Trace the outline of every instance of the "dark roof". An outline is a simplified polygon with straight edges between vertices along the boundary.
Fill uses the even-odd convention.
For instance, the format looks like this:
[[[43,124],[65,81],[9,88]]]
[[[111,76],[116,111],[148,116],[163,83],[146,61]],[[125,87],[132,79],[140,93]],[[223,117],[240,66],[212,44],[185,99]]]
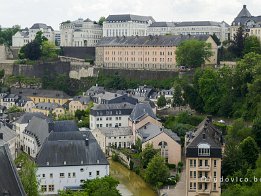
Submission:
[[[11,88],[11,93],[19,95],[30,96],[43,97],[58,98],[62,99],[66,99],[70,98],[67,94],[62,91],[54,90],[38,89],[20,88]]]
[[[92,101],[92,98],[89,96],[76,96],[72,99],[75,101],[78,101],[83,104],[85,105]]]
[[[150,21],[155,22],[155,21],[152,16],[143,16],[137,15],[127,14],[123,14],[121,15],[109,15],[106,19],[106,21],[124,21],[122,22],[131,21],[146,22]]]
[[[207,35],[171,35],[165,36],[159,35],[155,36],[149,35],[151,36],[136,36],[124,37],[126,36],[120,37],[104,37],[97,43],[96,47],[103,46],[177,46],[182,42],[186,40],[195,39],[202,40],[200,41],[205,41],[211,36]]]
[[[9,150],[8,145],[3,145],[5,146],[0,146],[0,191],[0,195],[4,195],[4,193],[9,193],[10,196],[24,196],[26,195],[23,188],[22,184],[19,178],[19,176],[16,170],[16,168],[11,157],[10,151]]]
[[[246,5],[243,5],[243,7],[239,14],[238,13],[237,17],[251,17],[252,16],[246,7]]]
[[[75,121],[73,120],[63,120],[61,121],[54,121],[53,130],[55,132],[66,132],[79,131],[79,129]]]
[[[26,112],[28,113],[24,113],[20,118],[15,121],[16,123],[23,124],[29,123],[29,122],[34,116],[40,118],[44,119],[49,118],[42,113],[32,113]]]
[[[107,165],[109,164],[105,156],[97,142],[93,136],[90,131],[84,132],[60,132],[58,133],[52,132],[43,145],[40,151],[37,156],[36,161],[38,167],[48,167],[65,166],[65,163],[70,166],[91,165]],[[86,138],[88,140],[86,143]]]
[[[15,102],[17,106],[22,107],[29,101],[33,101],[28,97],[24,96],[19,96],[19,99],[15,101],[17,102]]]
[[[220,26],[221,24],[220,22],[208,21],[186,21],[177,23],[176,22],[176,26],[179,27],[195,26]]]
[[[129,136],[133,134],[131,128],[129,127],[103,127],[101,128],[97,128],[96,130],[101,132],[104,136],[109,137],[127,136]]]
[[[0,122],[0,133],[3,133],[3,139],[4,143],[9,142],[11,140],[16,138],[16,132],[11,129],[7,126],[3,124]]]
[[[175,27],[175,23],[173,22],[156,22],[152,23],[149,27]]]
[[[138,121],[143,117],[146,115],[150,116],[155,119],[157,119],[157,118],[152,109],[150,105],[148,104],[150,103],[137,103],[134,108],[129,118],[133,121]]]
[[[53,110],[57,108],[62,107],[60,104],[56,103],[52,103],[40,102],[41,103],[37,103],[35,106],[35,108],[45,110]]]
[[[89,95],[93,95],[105,92],[105,88],[101,86],[95,85],[97,86],[92,86],[91,88],[87,90],[86,94]]]
[[[223,139],[222,132],[215,127],[212,123],[210,118],[205,118],[197,127],[194,132],[188,132],[186,136],[187,138],[187,148],[197,148],[198,144],[203,143],[208,143],[211,147],[212,148],[221,148],[223,144]],[[203,135],[205,134],[205,139],[203,139]]]
[[[44,141],[48,136],[51,130],[50,131],[50,126],[49,126],[52,121],[48,119],[44,119],[33,116],[31,120],[28,125],[25,129],[24,133],[30,136],[35,138],[37,142],[37,145],[40,146],[42,145]]]
[[[128,109],[133,109],[134,107],[134,105],[126,102],[122,102],[124,103],[107,104],[101,104],[95,105],[95,106],[90,109],[92,110],[113,110]]]
[[[41,23],[35,23],[35,25],[34,23],[30,29],[40,29],[41,28],[46,29],[50,28],[53,32],[53,28],[50,26],[45,25],[47,24]]]

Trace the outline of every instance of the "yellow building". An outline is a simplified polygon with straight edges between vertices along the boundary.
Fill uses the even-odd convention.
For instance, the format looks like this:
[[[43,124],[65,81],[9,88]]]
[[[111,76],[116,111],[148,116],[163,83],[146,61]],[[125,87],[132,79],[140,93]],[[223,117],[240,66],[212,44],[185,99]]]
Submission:
[[[75,96],[71,102],[70,100],[69,107],[69,112],[73,114],[77,111],[75,110],[85,110],[87,109],[89,104],[92,100],[90,96]]]
[[[212,57],[210,57],[209,61],[206,61],[205,64],[217,64],[217,45],[210,35],[173,35],[171,36],[149,36],[115,37],[104,37],[96,46],[96,65],[102,67],[110,68],[127,69],[136,69],[159,70],[177,70],[176,57],[175,52],[179,44],[183,41],[190,39],[197,39],[211,44],[211,49],[213,53]]]
[[[11,88],[11,93],[21,96],[25,96],[31,99],[35,104],[40,103],[56,103],[62,105],[66,103],[69,99],[70,98],[67,94],[62,91],[53,90],[37,89],[19,88]]]
[[[36,106],[32,108],[32,112],[38,112],[42,113],[47,116],[51,115],[52,114],[56,116],[57,117],[58,117],[65,114],[65,109],[60,105],[56,103],[38,103],[35,105]]]

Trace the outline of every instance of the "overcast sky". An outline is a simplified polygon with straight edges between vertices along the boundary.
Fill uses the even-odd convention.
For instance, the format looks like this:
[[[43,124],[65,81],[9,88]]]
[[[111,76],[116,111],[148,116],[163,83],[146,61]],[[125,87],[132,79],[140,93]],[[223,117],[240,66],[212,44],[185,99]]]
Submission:
[[[10,27],[16,24],[20,24],[22,28],[27,27],[31,27],[33,23],[45,23],[52,26],[55,30],[59,30],[59,23],[68,20],[74,20],[78,18],[98,20],[101,15],[106,17],[110,14],[128,14],[149,15],[153,16],[156,21],[177,21],[200,20],[225,21],[230,24],[242,8],[243,4],[246,4],[248,9],[252,15],[261,15],[261,0],[0,0],[0,25],[3,27]]]

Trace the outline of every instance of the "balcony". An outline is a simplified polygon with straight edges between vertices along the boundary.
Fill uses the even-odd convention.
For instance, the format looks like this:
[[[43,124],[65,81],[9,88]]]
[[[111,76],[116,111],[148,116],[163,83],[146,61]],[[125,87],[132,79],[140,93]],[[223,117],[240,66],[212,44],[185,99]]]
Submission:
[[[203,176],[199,178],[198,177],[198,182],[211,182],[211,181],[210,177],[207,177]]]
[[[206,195],[210,194],[210,189],[198,189],[198,194],[206,194]]]
[[[209,165],[205,166],[205,165],[200,166],[200,164],[198,167],[198,171],[210,171],[210,166]]]

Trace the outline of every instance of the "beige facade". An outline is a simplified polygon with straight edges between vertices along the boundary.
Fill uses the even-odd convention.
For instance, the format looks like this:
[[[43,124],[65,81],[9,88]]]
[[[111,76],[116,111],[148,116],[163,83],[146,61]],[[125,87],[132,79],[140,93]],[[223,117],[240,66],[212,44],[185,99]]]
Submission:
[[[58,117],[65,114],[65,109],[62,107],[58,107],[52,110],[42,109],[34,107],[32,108],[32,112],[38,112],[42,113],[47,116],[52,113],[55,114],[56,117]]]
[[[23,107],[21,107],[22,110],[26,112],[32,112],[32,109],[35,105],[33,101],[27,101]]]
[[[103,45],[101,40],[101,44],[98,44],[96,48],[96,65],[101,67],[112,68],[123,69],[162,70],[178,70],[175,53],[177,48],[176,44],[172,44],[167,45],[157,44],[152,45],[140,44],[130,45],[122,43],[117,45],[109,44],[105,44]],[[206,64],[217,64],[217,51],[218,47],[212,38],[209,35],[206,42],[211,44],[211,49],[213,54],[209,60],[204,63]],[[166,36],[148,36],[147,39],[155,40],[160,39],[164,40]],[[142,41],[147,37],[136,38]],[[130,38],[121,38],[122,40],[127,39],[131,41]],[[170,41],[168,37],[167,39],[166,41]],[[103,39],[106,41],[106,38]],[[173,37],[179,37],[175,36]]]
[[[167,162],[170,164],[175,164],[177,165],[181,160],[181,145],[165,133],[163,131],[162,133],[153,138],[148,141],[144,142],[142,145],[142,149],[144,149],[145,148],[147,144],[152,144],[154,149],[159,149],[162,157],[165,157]]]
[[[187,158],[186,161],[186,188],[187,192],[186,196],[199,196],[203,195],[214,196],[220,196],[221,194],[221,185],[220,181],[221,177],[221,159],[219,158],[202,158],[196,157],[194,158]]]
[[[86,110],[88,108],[88,104],[83,104],[79,101],[72,100],[71,102],[70,100],[69,107],[69,112],[73,114],[77,111],[75,110]]]

